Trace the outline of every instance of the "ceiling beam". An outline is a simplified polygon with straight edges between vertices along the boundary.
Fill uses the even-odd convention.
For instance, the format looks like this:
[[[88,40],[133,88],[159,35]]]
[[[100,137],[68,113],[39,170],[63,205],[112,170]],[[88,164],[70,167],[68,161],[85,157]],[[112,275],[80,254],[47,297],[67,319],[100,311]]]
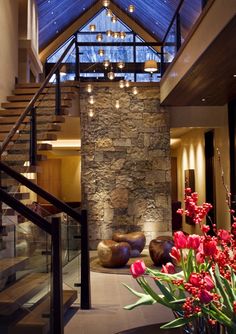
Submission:
[[[63,32],[49,44],[40,52],[39,57],[42,63],[45,63],[46,60],[48,56],[49,56],[61,45],[66,42],[67,39],[71,36],[78,30],[81,28],[99,12],[103,7],[101,1],[98,1],[90,8],[75,21]]]

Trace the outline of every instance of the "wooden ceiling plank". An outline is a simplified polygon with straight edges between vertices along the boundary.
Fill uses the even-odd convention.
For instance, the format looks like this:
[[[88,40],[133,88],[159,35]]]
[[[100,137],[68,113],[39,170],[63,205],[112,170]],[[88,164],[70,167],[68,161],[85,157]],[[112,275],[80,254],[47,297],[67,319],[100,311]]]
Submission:
[[[65,43],[67,39],[71,36],[78,30],[82,27],[98,13],[102,8],[102,2],[98,1],[82,15],[75,21],[63,32],[41,51],[39,55],[41,62],[44,63],[49,55],[50,55],[59,47],[64,43]]]

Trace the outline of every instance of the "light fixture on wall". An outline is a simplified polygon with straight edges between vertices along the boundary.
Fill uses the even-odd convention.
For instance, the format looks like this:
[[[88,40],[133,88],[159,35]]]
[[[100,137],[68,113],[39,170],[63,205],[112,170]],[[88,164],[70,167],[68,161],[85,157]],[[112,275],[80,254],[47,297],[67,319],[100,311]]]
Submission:
[[[87,87],[87,92],[90,93],[92,92],[93,88],[92,84],[88,84]]]
[[[131,4],[131,5],[128,6],[128,11],[131,13],[133,13],[135,9],[135,6]]]
[[[96,25],[94,24],[90,24],[89,26],[89,30],[93,32],[96,30]]]
[[[98,41],[102,41],[103,39],[103,35],[100,33],[98,33],[96,37],[97,42]]]
[[[99,56],[104,56],[105,52],[104,49],[100,48],[98,51]]]
[[[110,0],[103,0],[102,3],[104,7],[108,7],[110,4]]]

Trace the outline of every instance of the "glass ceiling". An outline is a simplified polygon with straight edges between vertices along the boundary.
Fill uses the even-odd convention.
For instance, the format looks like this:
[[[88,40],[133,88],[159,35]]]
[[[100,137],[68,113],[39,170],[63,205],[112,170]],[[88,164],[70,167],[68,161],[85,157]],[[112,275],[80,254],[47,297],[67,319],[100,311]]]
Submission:
[[[144,72],[143,67],[143,63],[147,60],[153,59],[160,63],[160,57],[158,53],[150,47],[143,45],[135,45],[135,43],[144,43],[142,39],[127,27],[124,23],[119,20],[113,23],[111,17],[107,16],[107,10],[104,9],[99,13],[79,31],[77,33],[77,40],[80,44],[79,45],[81,70],[81,77],[84,78],[88,77],[89,78],[101,79],[106,77],[106,72],[113,70],[115,73],[115,77],[133,81],[150,81],[150,75]],[[47,63],[55,63],[66,48],[70,40],[69,40],[51,56],[48,59]],[[66,61],[66,63],[75,63],[75,52],[73,51]],[[102,65],[105,60],[109,60],[110,64],[109,68],[104,69]],[[160,81],[159,73],[152,75],[152,81]],[[118,68],[117,63],[122,61],[126,63],[123,69]],[[99,49],[103,49],[105,55],[99,55]],[[90,30],[90,25],[95,25],[95,31]],[[113,32],[113,36],[107,36],[107,31]],[[98,34],[101,34],[102,40],[98,42]],[[121,38],[120,32],[125,33],[125,38]],[[105,46],[104,43],[114,43],[114,45]],[[127,46],[122,45],[124,43],[131,43]],[[68,76],[64,78],[68,81]],[[86,42],[86,46],[82,44]]]

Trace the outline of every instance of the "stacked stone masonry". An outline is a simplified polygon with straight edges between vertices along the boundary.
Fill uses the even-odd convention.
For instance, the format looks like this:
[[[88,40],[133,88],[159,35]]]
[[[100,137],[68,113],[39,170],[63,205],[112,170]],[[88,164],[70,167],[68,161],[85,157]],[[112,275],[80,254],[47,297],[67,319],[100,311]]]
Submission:
[[[132,95],[132,89],[120,90],[117,83],[117,87],[96,88],[93,92],[95,102],[93,106],[94,116],[90,118],[88,113],[91,106],[88,102],[89,95],[84,89],[81,93],[80,105],[81,117],[82,190],[83,206],[88,209],[88,213],[90,244],[91,248],[95,248],[100,240],[111,238],[113,232],[120,230],[127,232],[138,231],[144,231],[148,242],[160,234],[167,234],[171,231],[170,166],[170,143],[169,118],[167,112],[159,105],[159,87],[139,87],[139,95]],[[120,108],[116,110],[115,105],[117,99],[120,103]]]

